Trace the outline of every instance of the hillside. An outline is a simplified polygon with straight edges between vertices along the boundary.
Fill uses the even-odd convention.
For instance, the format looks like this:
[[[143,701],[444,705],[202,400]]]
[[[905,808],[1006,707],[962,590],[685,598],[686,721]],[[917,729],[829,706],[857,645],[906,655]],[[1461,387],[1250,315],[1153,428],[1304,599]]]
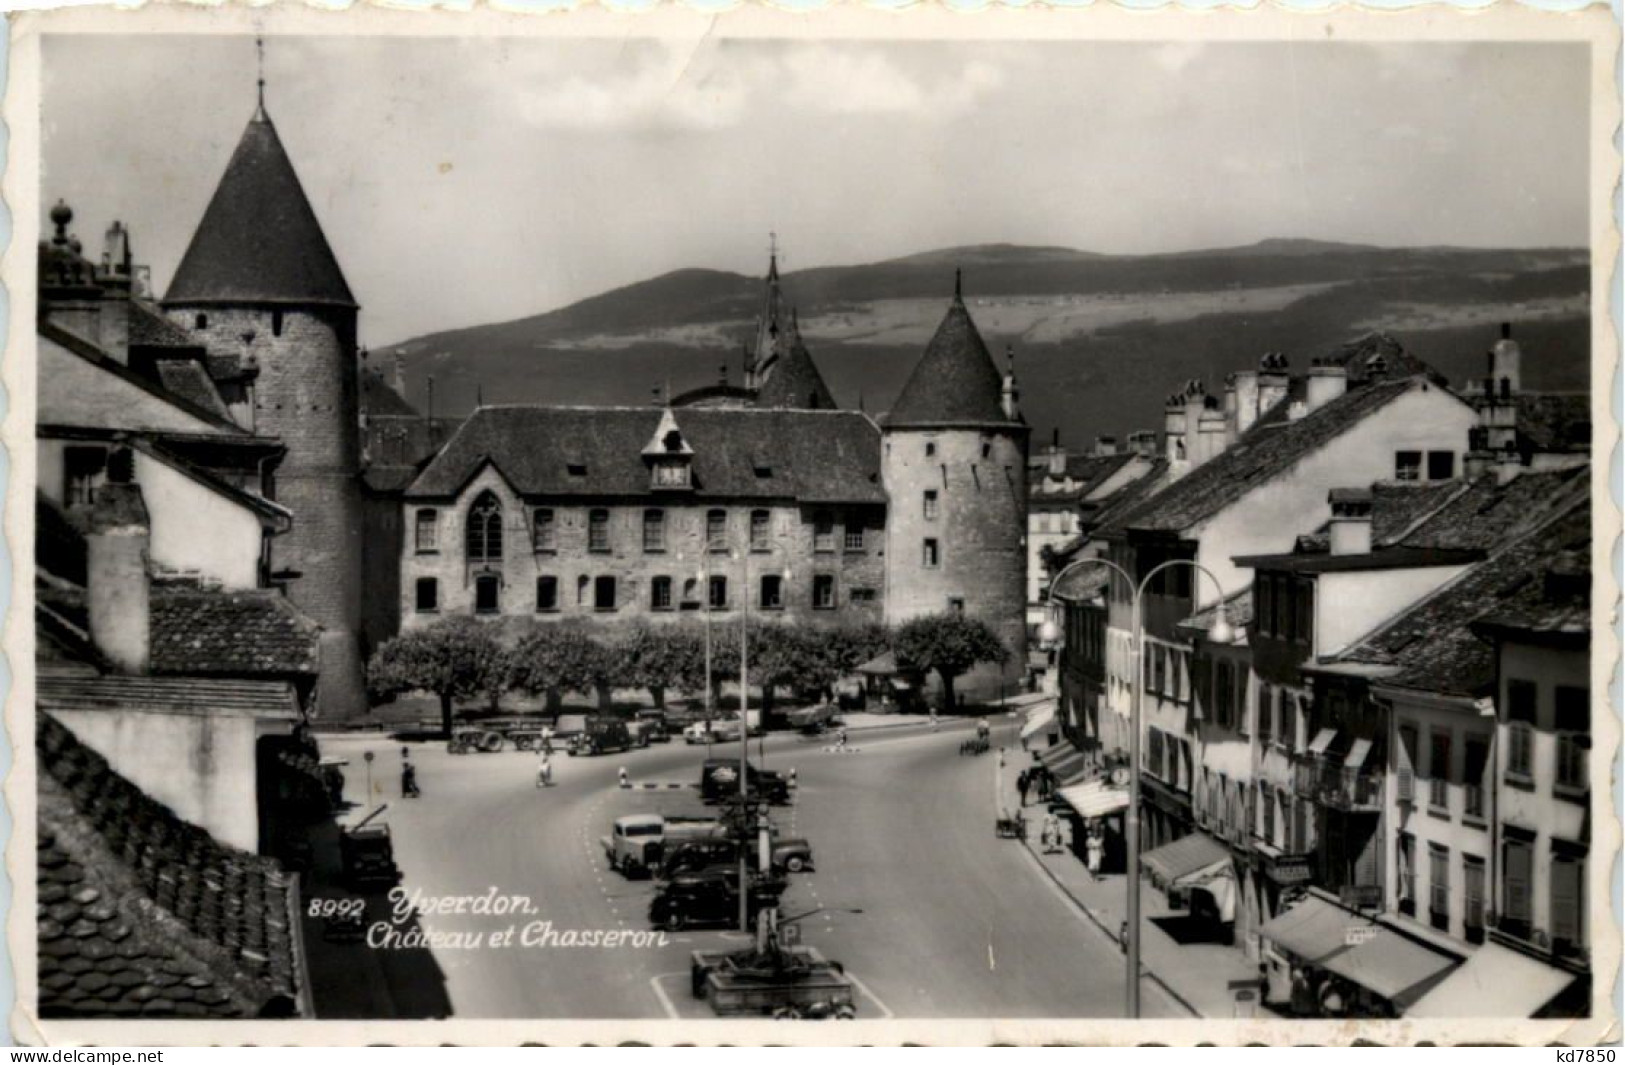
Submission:
[[[1272,240],[1245,247],[1145,256],[1109,256],[1063,248],[990,245],[935,250],[875,264],[810,269],[784,275],[784,290],[799,309],[802,331],[839,402],[877,412],[889,405],[945,308],[956,266],[964,270],[967,303],[992,348],[1014,345],[1027,420],[1045,437],[1058,424],[1069,444],[1158,425],[1161,399],[1176,383],[1195,376],[1215,383],[1268,350],[1285,351],[1297,364],[1372,329],[1386,330],[1458,382],[1482,372],[1483,356],[1502,320],[1512,321],[1527,354],[1526,383],[1535,389],[1580,390],[1589,386],[1589,271],[1585,252],[1572,249],[1395,249],[1302,240]],[[620,288],[545,314],[413,339],[379,349],[404,358],[410,399],[422,407],[428,375],[434,375],[437,414],[461,414],[471,408],[477,388],[503,402],[644,403],[665,384],[679,390],[717,380],[723,368],[738,382],[741,344],[751,333],[762,280],[721,271],[686,269]]]

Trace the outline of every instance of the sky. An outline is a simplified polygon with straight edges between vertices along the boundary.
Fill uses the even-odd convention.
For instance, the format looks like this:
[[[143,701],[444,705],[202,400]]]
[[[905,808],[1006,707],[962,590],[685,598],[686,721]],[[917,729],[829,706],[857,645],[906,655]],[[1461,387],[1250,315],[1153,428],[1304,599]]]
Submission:
[[[362,343],[378,346],[435,331],[533,315],[677,268],[708,267],[759,276],[776,232],[784,270],[869,262],[957,245],[993,242],[1060,245],[1107,253],[1174,251],[1293,236],[1389,245],[1582,246],[1587,242],[1587,51],[1580,45],[1510,43],[800,42],[707,38],[696,46],[649,40],[271,38],[265,42],[266,104],[362,310]],[[92,251],[113,218],[131,227],[133,248],[162,293],[255,105],[256,51],[252,37],[50,37],[44,47],[42,213],[60,197],[75,209],[74,230]]]

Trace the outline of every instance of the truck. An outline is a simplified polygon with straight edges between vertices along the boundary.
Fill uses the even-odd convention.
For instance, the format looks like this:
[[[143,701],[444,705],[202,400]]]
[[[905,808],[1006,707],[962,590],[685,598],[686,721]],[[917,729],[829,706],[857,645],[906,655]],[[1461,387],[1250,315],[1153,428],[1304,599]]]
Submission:
[[[707,760],[703,765],[699,788],[703,802],[712,803],[738,795],[741,761],[734,759],[716,758]],[[746,794],[770,803],[787,804],[790,800],[790,789],[787,779],[777,772],[758,769],[752,764],[746,761],[743,765],[746,778]]]
[[[586,719],[584,730],[572,737],[567,750],[570,755],[597,755],[617,751],[630,750],[634,745],[634,739],[625,722],[618,719],[594,716]]]
[[[609,868],[628,878],[650,875],[659,868],[666,848],[677,846],[690,841],[719,837],[727,831],[723,821],[717,818],[667,817],[657,814],[633,814],[620,817],[613,824],[611,833],[600,840]]]

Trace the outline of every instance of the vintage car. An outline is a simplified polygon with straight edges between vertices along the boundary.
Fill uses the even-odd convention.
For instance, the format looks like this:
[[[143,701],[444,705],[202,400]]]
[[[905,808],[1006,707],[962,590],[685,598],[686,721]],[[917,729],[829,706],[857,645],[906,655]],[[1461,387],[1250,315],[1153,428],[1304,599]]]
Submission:
[[[569,755],[590,756],[631,749],[634,745],[634,739],[626,724],[620,720],[594,717],[589,717],[583,730],[570,739],[567,749]]]
[[[387,824],[374,820],[388,808],[384,803],[353,826],[341,829],[340,838],[340,854],[343,880],[349,887],[359,890],[370,885],[393,884],[400,880],[400,872],[394,860],[391,834]]]
[[[618,818],[612,827],[612,832],[600,839],[609,867],[630,879],[653,874],[661,866],[666,848],[679,846],[692,841],[716,838],[728,830],[723,820],[715,818],[667,817],[657,814],[633,814]]]
[[[708,721],[698,721],[687,726],[683,732],[684,742],[689,745],[714,744],[736,742],[741,738],[739,720],[735,718],[714,718]]]
[[[637,740],[640,746],[646,746],[652,743],[663,743],[671,741],[671,732],[665,711],[656,709],[638,710],[632,724],[635,731]]]
[[[714,838],[687,841],[676,845],[666,845],[659,867],[660,879],[669,879],[680,873],[721,864],[737,863],[739,846],[732,838]],[[797,873],[813,869],[812,849],[806,839],[774,839],[771,845],[771,860],[774,871]],[[752,869],[759,868],[759,846],[753,841],[745,850]]]
[[[699,788],[703,802],[711,803],[733,798],[739,793],[741,763],[738,759],[714,758],[704,762]],[[745,761],[746,793],[749,797],[776,804],[787,804],[791,797],[788,779],[774,771],[757,769],[753,764]]]
[[[679,874],[664,884],[651,901],[648,918],[655,927],[673,931],[696,925],[729,925],[739,919],[738,872],[736,868],[724,866]],[[747,899],[748,917],[753,923],[763,910],[776,906],[785,886],[784,879],[771,875],[747,874]]]

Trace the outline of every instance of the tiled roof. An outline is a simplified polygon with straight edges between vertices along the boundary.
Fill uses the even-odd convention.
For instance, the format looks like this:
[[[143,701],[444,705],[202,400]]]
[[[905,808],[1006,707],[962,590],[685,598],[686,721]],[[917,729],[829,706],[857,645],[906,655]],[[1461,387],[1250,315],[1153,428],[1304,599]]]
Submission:
[[[1588,637],[1592,629],[1590,550],[1567,550],[1555,556],[1539,581],[1531,581],[1501,604],[1495,612],[1480,621],[1478,628],[1489,633],[1513,632],[1526,636]]]
[[[1460,491],[1413,529],[1403,531],[1396,543],[1400,546],[1415,548],[1472,549],[1492,550],[1536,526],[1590,492],[1590,466],[1583,465],[1567,469],[1524,473],[1503,484],[1491,476],[1482,478]]]
[[[1254,608],[1252,590],[1250,586],[1227,597],[1223,602],[1229,624],[1240,633],[1253,622]],[[1178,623],[1183,627],[1205,631],[1211,628],[1217,619],[1218,607],[1219,603],[1215,602],[1210,604]]]
[[[1526,393],[1516,396],[1518,433],[1538,452],[1590,452],[1592,439],[1591,396],[1587,393]]]
[[[132,299],[129,304],[129,342],[131,346],[175,348],[203,347],[182,328],[166,317],[160,309],[144,300]]]
[[[368,415],[365,430],[364,448],[369,465],[416,467],[432,456],[459,429],[459,420],[449,418],[430,418],[422,415],[378,414]]]
[[[39,1008],[46,1017],[237,1018],[296,1016],[303,970],[293,929],[297,900],[292,882],[275,861],[227,847],[201,829],[183,822],[115,771],[48,714],[36,714],[38,767],[37,910]]]
[[[251,119],[176,271],[164,303],[190,305],[239,302],[262,303],[325,304],[352,307],[356,305],[332,251],[272,123],[262,109]]]
[[[480,408],[470,417],[407,491],[408,498],[453,497],[489,461],[520,494],[529,497],[643,497],[654,495],[642,451],[663,415],[659,408],[497,406]],[[886,498],[880,479],[880,430],[859,412],[701,408],[684,408],[675,413],[680,430],[693,451],[693,493],[673,498],[726,499],[793,499],[808,502],[884,503]]]
[[[1384,381],[1357,388],[1294,421],[1262,420],[1222,453],[1193,470],[1112,523],[1112,533],[1133,529],[1179,533],[1191,528],[1268,482],[1414,388],[1429,387],[1419,378]]]
[[[887,427],[1011,426],[1017,424],[1005,415],[1002,403],[1003,379],[960,296],[956,293],[949,309],[884,421]]]
[[[1068,500],[1081,500],[1125,465],[1137,457],[1131,452],[1109,455],[1091,455],[1067,456],[1065,474],[1061,477],[1054,477],[1049,473],[1047,460],[1041,455],[1029,462],[1030,498],[1035,502],[1060,502]],[[1064,491],[1059,488],[1067,478],[1074,482],[1073,490]]]
[[[213,380],[202,363],[189,359],[166,358],[157,361],[156,370],[160,381],[165,389],[195,405],[208,410],[220,418],[230,418],[230,412],[220,397]]]
[[[1128,482],[1109,496],[1083,505],[1082,514],[1085,531],[1065,542],[1047,550],[1057,561],[1065,561],[1096,536],[1094,531],[1110,524],[1166,484],[1168,464],[1165,459],[1157,458],[1150,461],[1147,469],[1140,477]]]
[[[756,397],[756,406],[764,408],[790,408],[820,410],[835,409],[837,405],[805,344],[797,333],[787,346],[788,350],[774,362]]]
[[[1589,496],[1569,496],[1564,509],[1554,515],[1547,511],[1545,523],[1512,541],[1329,662],[1379,667],[1384,684],[1448,695],[1477,697],[1495,683],[1495,661],[1491,646],[1472,631],[1473,624],[1543,594],[1542,574],[1548,560],[1568,552],[1588,551],[1591,531]]]
[[[157,674],[245,676],[274,676],[317,673],[319,625],[300,613],[285,597],[270,591],[221,591],[168,588],[158,585],[151,596],[151,670]]]
[[[1104,565],[1079,565],[1052,585],[1051,593],[1054,597],[1072,600],[1086,600],[1104,593],[1113,579],[1118,579],[1110,568]]]
[[[1448,379],[1430,364],[1411,353],[1401,342],[1389,334],[1380,331],[1370,333],[1335,348],[1320,359],[1322,364],[1345,366],[1350,387],[1368,383],[1381,378],[1396,379],[1421,375],[1442,386],[1448,384]]]
[[[182,676],[160,677],[110,673],[97,676],[74,670],[41,670],[36,683],[36,704],[41,710],[132,710],[159,713],[260,717],[270,719],[297,720],[300,716],[297,696],[290,682],[279,680],[210,679]]]

